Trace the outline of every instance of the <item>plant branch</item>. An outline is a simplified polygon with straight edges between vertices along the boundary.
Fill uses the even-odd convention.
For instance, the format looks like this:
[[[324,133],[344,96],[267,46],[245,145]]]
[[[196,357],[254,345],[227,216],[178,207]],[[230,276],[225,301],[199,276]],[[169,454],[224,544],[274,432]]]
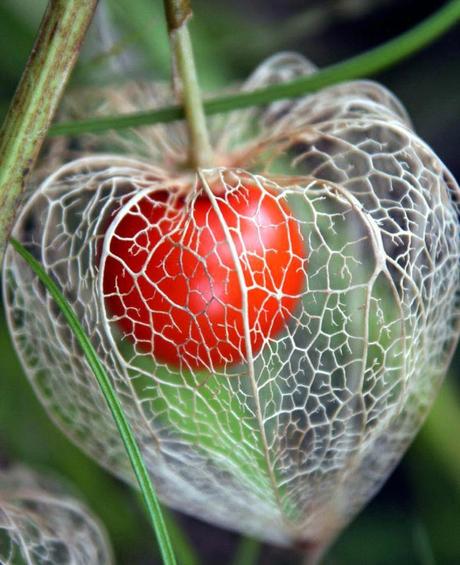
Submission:
[[[370,76],[407,58],[438,38],[456,24],[460,18],[460,0],[452,0],[431,16],[405,33],[367,52],[321,70],[314,74],[289,82],[272,85],[249,92],[242,92],[209,100],[204,102],[204,110],[207,115],[211,115],[270,103],[277,100],[301,96],[342,81]],[[171,122],[183,119],[185,115],[183,106],[175,105],[155,110],[129,114],[122,116],[109,116],[55,124],[49,131],[50,136],[75,135],[83,133],[98,133],[113,129],[119,129]]]
[[[0,153],[1,157],[0,180],[0,260],[3,255],[7,240],[28,175],[34,164],[68,79],[78,56],[81,44],[96,8],[97,0],[50,0],[41,24],[37,38],[0,133]]]
[[[104,397],[115,421],[136,477],[154,529],[165,565],[175,565],[175,559],[172,547],[156,493],[152,484],[141,453],[130,425],[124,414],[123,409],[108,375],[91,342],[85,333],[76,315],[55,283],[40,264],[20,242],[11,237],[10,243],[30,267],[45,287],[61,311],[80,346],[88,364],[97,380]]]
[[[193,49],[190,34],[188,28],[188,20],[193,16],[189,0],[164,0],[165,9],[173,61],[173,74],[175,91],[177,96],[183,103],[189,136],[189,162],[192,167],[210,167],[212,163],[212,152],[206,122],[193,53]]]

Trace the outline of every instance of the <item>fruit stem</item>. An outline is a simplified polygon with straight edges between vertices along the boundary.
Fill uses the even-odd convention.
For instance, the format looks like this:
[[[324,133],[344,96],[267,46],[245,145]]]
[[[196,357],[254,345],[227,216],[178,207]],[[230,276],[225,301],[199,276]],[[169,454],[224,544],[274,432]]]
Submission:
[[[173,83],[176,94],[183,104],[186,118],[189,136],[189,164],[195,168],[212,166],[213,154],[209,138],[206,121],[193,53],[193,49],[190,34],[188,28],[188,22],[192,15],[191,6],[189,0],[164,0],[166,16],[173,61]]]

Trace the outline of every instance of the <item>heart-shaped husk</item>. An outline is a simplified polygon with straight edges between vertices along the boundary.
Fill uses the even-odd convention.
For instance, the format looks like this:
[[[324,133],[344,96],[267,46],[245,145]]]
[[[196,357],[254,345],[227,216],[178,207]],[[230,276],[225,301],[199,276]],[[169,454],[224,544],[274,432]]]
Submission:
[[[213,523],[276,543],[324,547],[380,487],[421,425],[447,367],[459,333],[458,295],[460,254],[458,188],[443,164],[412,131],[404,110],[391,94],[372,82],[343,84],[304,98],[241,113],[237,134],[229,129],[236,117],[216,128],[220,151],[234,167],[201,171],[196,179],[163,172],[159,158],[152,163],[110,155],[88,157],[66,164],[45,180],[26,205],[13,232],[37,257],[62,288],[106,366],[133,427],[163,502]],[[198,230],[193,213],[199,199],[208,198],[214,211],[229,205],[228,194],[237,191],[243,180],[257,185],[261,193],[278,200],[291,214],[304,243],[304,283],[282,329],[251,351],[250,293],[263,284],[245,276],[250,252],[243,240],[235,245],[235,227],[219,216],[224,240],[217,238],[208,248],[211,255],[224,245],[230,254],[226,277],[236,271],[242,301],[236,308],[243,321],[241,362],[215,366],[169,365],[151,353],[109,307],[102,274],[108,259],[124,262],[111,245],[119,224],[129,215],[141,214],[139,202],[168,187],[189,186],[182,211],[188,230]],[[130,469],[112,419],[77,344],[53,302],[20,258],[9,250],[5,266],[5,298],[12,335],[29,378],[52,418],[77,444],[117,475],[132,481]],[[313,68],[293,54],[276,56],[257,72],[250,88],[275,80]],[[134,253],[154,253],[134,235],[126,244]],[[142,273],[133,272],[133,289],[142,287]],[[155,306],[145,297],[145,310],[155,317]],[[173,206],[174,189],[161,206]],[[175,238],[175,245],[191,246],[190,240]],[[214,193],[216,177],[226,190]],[[152,323],[153,333],[163,338],[161,327]],[[261,173],[248,173],[249,164]],[[145,230],[156,229],[146,221]]]

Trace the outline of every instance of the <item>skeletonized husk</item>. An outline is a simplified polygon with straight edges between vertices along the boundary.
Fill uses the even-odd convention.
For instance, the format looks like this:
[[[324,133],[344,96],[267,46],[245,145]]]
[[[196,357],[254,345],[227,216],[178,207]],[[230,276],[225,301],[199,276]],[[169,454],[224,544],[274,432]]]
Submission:
[[[69,496],[55,480],[46,479],[18,466],[0,470],[0,562],[5,565],[22,563],[26,565],[108,565],[113,562],[111,551],[107,543],[105,532],[99,523],[83,505]]]
[[[173,507],[219,525],[280,544],[327,544],[381,486],[420,427],[448,365],[459,334],[459,188],[443,164],[412,130],[406,112],[392,94],[373,82],[359,81],[331,87],[316,94],[212,120],[213,140],[222,161],[232,167],[201,171],[204,184],[217,176],[232,192],[244,176],[287,205],[299,227],[309,254],[299,303],[282,332],[265,339],[262,349],[242,353],[243,363],[198,370],[188,366],[172,367],[155,359],[134,337],[124,336],[107,303],[101,276],[118,223],[127,213],[136,213],[136,204],[166,186],[191,183],[184,212],[184,224],[194,230],[192,210],[203,193],[203,182],[179,172],[186,152],[183,125],[144,128],[130,140],[142,145],[150,161],[107,154],[85,157],[64,165],[46,179],[27,201],[14,232],[60,285],[108,370],[138,440],[162,500]],[[118,476],[132,481],[130,468],[113,421],[76,341],[47,293],[19,257],[9,250],[5,265],[5,296],[11,333],[27,374],[50,416],[78,445]],[[259,68],[244,88],[253,88],[314,71],[314,67],[295,54],[278,54]],[[116,135],[100,138],[98,147],[127,149],[127,138]],[[244,242],[242,252],[234,256],[234,271],[241,271],[245,263]],[[226,195],[205,193],[217,209]],[[240,276],[242,297],[252,291]],[[140,89],[138,107],[142,109],[145,91]],[[222,225],[231,247],[231,229]],[[242,300],[241,316],[249,315]]]

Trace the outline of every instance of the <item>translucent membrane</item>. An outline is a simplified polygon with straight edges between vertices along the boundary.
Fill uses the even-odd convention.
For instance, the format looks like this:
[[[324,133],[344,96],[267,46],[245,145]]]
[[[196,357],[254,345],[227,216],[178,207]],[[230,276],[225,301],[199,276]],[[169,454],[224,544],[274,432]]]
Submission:
[[[421,425],[449,363],[459,332],[459,188],[442,163],[413,131],[403,107],[387,90],[369,81],[339,85],[307,97],[214,119],[211,124],[216,155],[229,166],[200,171],[196,176],[179,173],[186,151],[182,124],[144,128],[130,138],[114,136],[99,139],[98,146],[149,155],[149,162],[112,155],[89,156],[66,164],[47,178],[28,200],[13,234],[31,250],[62,288],[109,371],[161,496],[167,504],[216,524],[281,544],[326,544],[380,487]],[[49,296],[17,255],[10,251],[5,261],[5,296],[11,332],[28,376],[53,420],[81,447],[117,475],[132,481],[128,462],[106,405],[73,337]],[[313,66],[294,54],[279,54],[262,65],[243,88],[251,88],[314,71]],[[146,105],[146,88],[140,88],[130,102]],[[274,216],[261,222],[267,201],[275,210]]]
[[[103,530],[100,525],[84,506],[64,492],[61,486],[55,482],[33,474],[22,467],[16,466],[0,470],[0,562],[5,565],[23,564],[28,565],[109,565],[112,561],[112,555]]]

